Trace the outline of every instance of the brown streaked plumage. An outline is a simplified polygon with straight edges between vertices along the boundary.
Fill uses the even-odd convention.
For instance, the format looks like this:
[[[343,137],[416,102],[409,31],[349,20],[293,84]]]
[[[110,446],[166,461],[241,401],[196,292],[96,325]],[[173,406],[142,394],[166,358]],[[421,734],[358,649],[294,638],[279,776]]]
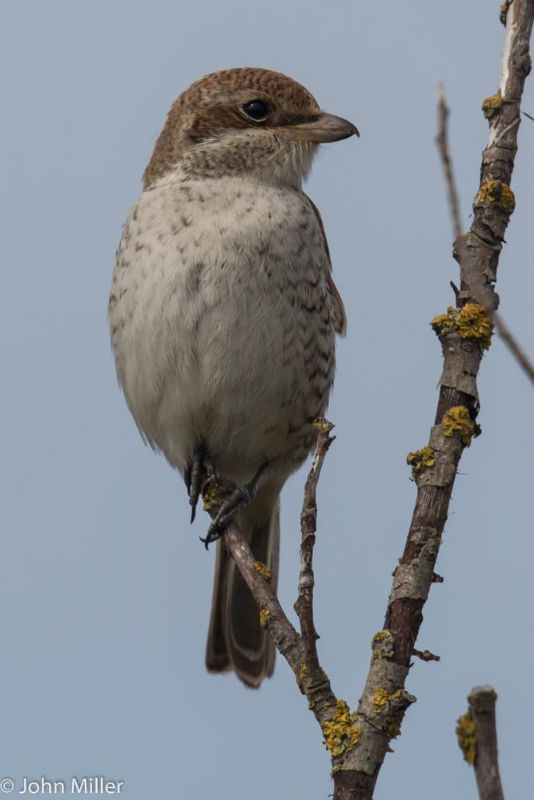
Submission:
[[[272,110],[264,129],[271,130],[280,129],[294,121],[308,122],[318,118],[320,108],[311,93],[300,84],[281,73],[259,68],[244,67],[225,70],[207,75],[195,82],[181,94],[172,106],[144,174],[144,189],[148,188],[168,171],[187,150],[210,137],[217,136],[221,132],[251,130],[257,127],[239,111],[240,102],[249,99],[261,99],[271,104]],[[358,132],[351,123],[346,123],[346,136]]]
[[[193,84],[172,106],[144,175],[144,191],[128,217],[118,252],[110,301],[110,325],[118,375],[130,409],[144,438],[184,474],[194,509],[202,481],[213,471],[236,488],[233,501],[225,503],[207,534],[215,540],[233,514],[257,559],[271,567],[277,585],[280,492],[288,476],[304,461],[313,440],[312,420],[325,412],[334,376],[336,334],[345,332],[345,310],[333,280],[327,242],[318,209],[301,189],[319,143],[343,139],[358,132],[350,122],[323,112],[307,89],[281,73],[255,68],[235,68],[208,75]],[[258,609],[219,540],[206,663],[211,671],[233,670],[246,685],[257,686],[273,671],[273,644],[259,624]]]

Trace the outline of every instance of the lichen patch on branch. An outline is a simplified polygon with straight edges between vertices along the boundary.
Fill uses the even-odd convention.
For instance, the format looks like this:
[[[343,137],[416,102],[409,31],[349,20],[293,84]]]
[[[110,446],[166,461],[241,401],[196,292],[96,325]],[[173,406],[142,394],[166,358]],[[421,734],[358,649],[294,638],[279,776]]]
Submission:
[[[491,119],[494,115],[503,105],[503,99],[500,91],[496,94],[485,98],[482,104],[482,110],[484,115],[487,119]]]
[[[430,469],[434,467],[436,462],[434,449],[430,446],[426,446],[418,450],[409,452],[406,458],[407,464],[412,467],[412,477],[415,479],[425,468]]]
[[[260,625],[262,628],[266,628],[271,614],[270,610],[267,608],[262,608],[259,613],[259,617]]]
[[[297,682],[299,689],[303,692],[303,688],[304,682],[309,676],[309,669],[306,662],[303,658],[296,667],[295,670],[295,674]]]
[[[475,425],[469,413],[469,410],[464,406],[454,406],[448,410],[442,421],[442,427],[444,436],[451,437],[458,435],[465,446],[469,448],[473,436],[475,432]]]
[[[334,427],[334,424],[328,420],[324,418],[316,418],[312,423],[312,427],[316,429],[319,432],[323,434],[329,434]]]
[[[470,302],[458,309],[454,307],[449,307],[446,313],[434,317],[431,322],[431,326],[439,337],[444,337],[454,332],[458,332],[461,338],[477,340],[482,350],[489,348],[493,331],[493,325],[484,308],[478,303]]]
[[[272,577],[272,570],[266,565],[262,561],[254,560],[254,568],[265,580],[270,581]]]
[[[474,202],[475,206],[480,205],[497,203],[505,212],[512,213],[515,207],[515,196],[509,185],[499,180],[486,180],[480,187]]]
[[[361,736],[362,730],[357,713],[351,712],[349,706],[345,701],[341,699],[337,701],[332,719],[321,723],[325,745],[332,757],[333,771],[340,766],[336,763],[356,746]]]
[[[229,494],[228,488],[225,484],[220,484],[214,481],[202,492],[203,504],[203,509],[213,518],[215,518],[223,502],[228,498]]]
[[[400,688],[390,693],[385,687],[379,687],[373,694],[373,700],[374,710],[377,716],[381,718],[380,727],[389,739],[396,738],[400,733],[400,729],[405,710],[415,701],[415,697],[404,690]]]
[[[457,722],[456,733],[459,746],[463,754],[465,760],[468,764],[473,765],[476,757],[476,726],[469,712],[458,718]]]
[[[389,630],[381,630],[374,635],[372,639],[372,659],[375,660],[383,658],[390,658],[393,654],[393,637]]]

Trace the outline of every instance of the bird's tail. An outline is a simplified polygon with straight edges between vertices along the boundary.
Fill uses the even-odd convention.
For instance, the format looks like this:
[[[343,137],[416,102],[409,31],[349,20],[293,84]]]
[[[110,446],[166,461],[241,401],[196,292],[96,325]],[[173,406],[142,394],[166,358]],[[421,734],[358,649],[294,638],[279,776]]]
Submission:
[[[217,552],[211,614],[206,653],[206,667],[211,672],[221,672],[233,670],[244,684],[257,689],[264,678],[272,675],[275,659],[275,649],[270,634],[260,626],[258,608],[248,588],[227,552],[222,538],[217,544]],[[280,528],[279,523],[279,500],[271,515],[261,522],[254,519],[253,507],[240,515],[239,527],[249,544],[255,559],[267,565],[272,571],[271,584],[276,592],[277,584]]]

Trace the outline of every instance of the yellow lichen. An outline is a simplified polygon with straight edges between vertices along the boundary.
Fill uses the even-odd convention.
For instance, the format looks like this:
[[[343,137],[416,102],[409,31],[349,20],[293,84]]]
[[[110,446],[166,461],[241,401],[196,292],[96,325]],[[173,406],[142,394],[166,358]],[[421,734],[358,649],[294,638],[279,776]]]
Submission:
[[[382,642],[393,637],[389,630],[382,630],[374,634],[372,641],[373,643],[377,643]]]
[[[484,308],[479,303],[467,303],[459,309],[450,306],[445,314],[441,314],[433,318],[430,324],[438,336],[442,337],[453,332],[458,332],[462,338],[476,339],[483,351],[489,348],[493,331],[493,326]]]
[[[430,324],[438,336],[443,336],[456,330],[456,320],[457,310],[452,306],[447,309],[447,312],[436,316],[431,320]]]
[[[402,721],[406,709],[411,703],[415,702],[415,697],[404,690],[400,689],[390,693],[386,688],[381,687],[373,693],[374,712],[382,717],[381,728],[385,732],[389,739],[395,738],[399,735]]]
[[[330,433],[334,426],[334,424],[327,420],[323,418],[318,418],[313,421],[312,426],[314,428],[321,433],[326,434]]]
[[[374,635],[372,639],[372,659],[375,660],[383,658],[389,658],[393,652],[393,637],[389,630],[381,630]]]
[[[374,710],[378,714],[382,713],[385,708],[386,707],[390,697],[390,695],[386,688],[379,688],[374,692],[373,697]]]
[[[482,109],[485,117],[489,119],[502,107],[504,101],[500,92],[500,90],[498,93],[489,97],[485,98],[482,104]]]
[[[504,210],[510,213],[515,209],[515,197],[513,192],[507,184],[499,180],[487,180],[480,188],[475,200],[475,205],[496,203]]]
[[[352,713],[347,703],[343,700],[338,700],[335,709],[332,719],[321,723],[324,739],[325,746],[329,751],[333,759],[338,759],[347,754],[359,741],[362,731],[361,727],[356,724],[358,720],[358,716],[356,712]]]
[[[266,581],[270,581],[272,576],[272,570],[266,565],[262,561],[254,560],[254,568]]]
[[[430,469],[435,466],[435,452],[433,448],[429,446],[426,446],[418,450],[409,452],[406,459],[407,463],[412,467],[412,475],[414,478],[421,473],[425,467]]]
[[[470,416],[468,409],[464,406],[454,406],[449,409],[442,420],[442,424],[443,434],[447,437],[458,435],[465,446],[469,447],[473,435],[475,431],[475,426]]]
[[[308,677],[309,672],[307,664],[303,661],[301,661],[296,668],[295,672],[297,683],[301,690],[303,685],[304,680]]]
[[[470,765],[474,764],[476,756],[476,726],[469,713],[460,716],[457,722],[456,733],[459,746],[462,751],[465,761]]]
[[[484,308],[479,303],[466,303],[460,310],[457,316],[456,322],[457,328],[462,338],[472,338],[478,340],[482,349],[484,350],[489,348],[493,331],[493,326]]]
[[[260,610],[259,617],[260,625],[262,628],[266,628],[271,614],[270,610],[266,608],[264,608]]]
[[[215,517],[224,501],[228,496],[228,487],[217,483],[214,481],[209,484],[207,489],[203,491],[202,495],[203,503],[203,509],[209,513],[212,518]]]

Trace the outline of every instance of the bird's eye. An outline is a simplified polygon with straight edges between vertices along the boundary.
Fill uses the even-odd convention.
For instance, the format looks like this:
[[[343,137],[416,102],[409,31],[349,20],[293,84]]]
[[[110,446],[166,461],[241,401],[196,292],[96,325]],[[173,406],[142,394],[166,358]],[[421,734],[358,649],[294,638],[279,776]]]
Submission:
[[[267,106],[263,101],[259,100],[248,101],[243,107],[243,112],[250,118],[256,121],[264,121],[268,114],[268,110]]]

